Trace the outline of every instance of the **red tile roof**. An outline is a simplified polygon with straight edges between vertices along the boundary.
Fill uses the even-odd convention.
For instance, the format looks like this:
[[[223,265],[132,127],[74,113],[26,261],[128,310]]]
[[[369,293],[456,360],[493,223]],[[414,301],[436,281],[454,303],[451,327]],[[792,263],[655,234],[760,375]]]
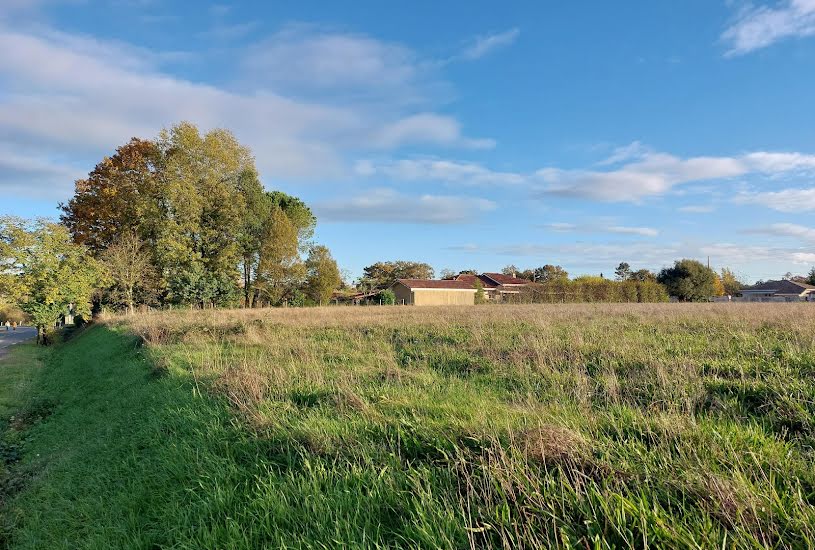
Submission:
[[[456,277],[456,280],[466,282],[475,288],[476,280],[481,280],[483,287],[487,289],[492,289],[497,287],[499,284],[483,275],[461,274]]]
[[[470,290],[474,289],[471,283],[459,280],[440,280],[418,279],[399,279],[396,281],[411,289],[465,289]]]
[[[532,281],[498,273],[484,273],[483,276],[487,277],[492,280],[501,285],[525,285],[530,283]]]

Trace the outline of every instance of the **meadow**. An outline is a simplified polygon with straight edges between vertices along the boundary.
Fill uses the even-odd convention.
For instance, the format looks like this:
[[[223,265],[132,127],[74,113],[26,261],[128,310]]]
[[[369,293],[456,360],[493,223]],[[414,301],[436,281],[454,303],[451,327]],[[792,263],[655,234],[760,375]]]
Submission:
[[[186,311],[110,319],[87,328],[49,351],[0,439],[17,450],[0,479],[0,544],[13,548],[61,547],[178,548],[696,548],[815,547],[815,308],[810,304],[732,304],[598,304],[487,306],[448,308],[374,307]]]

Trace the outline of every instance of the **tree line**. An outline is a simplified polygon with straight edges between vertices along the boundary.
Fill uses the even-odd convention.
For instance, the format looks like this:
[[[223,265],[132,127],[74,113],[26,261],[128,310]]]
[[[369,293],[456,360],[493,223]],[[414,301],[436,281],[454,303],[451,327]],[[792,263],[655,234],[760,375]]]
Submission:
[[[300,199],[278,191],[266,191],[261,184],[251,151],[226,130],[218,129],[203,134],[191,123],[180,123],[150,139],[134,138],[97,164],[87,177],[76,181],[74,196],[60,207],[60,223],[7,217],[0,219],[0,300],[17,304],[38,323],[47,325],[72,304],[79,314],[89,314],[89,302],[97,309],[107,306],[132,311],[138,306],[192,305],[199,307],[327,303],[341,281],[339,269],[329,250],[313,241],[316,217]]]

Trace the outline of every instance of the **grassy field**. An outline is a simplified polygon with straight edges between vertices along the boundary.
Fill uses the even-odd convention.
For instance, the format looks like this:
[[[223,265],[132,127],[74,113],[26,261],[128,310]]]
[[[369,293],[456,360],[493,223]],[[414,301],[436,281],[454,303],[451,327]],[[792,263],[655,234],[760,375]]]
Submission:
[[[46,355],[2,440],[18,442],[19,456],[7,461],[7,477],[17,482],[3,484],[0,543],[13,548],[348,548],[729,547],[815,547],[815,308],[810,304],[596,304],[557,306],[482,306],[445,309],[388,307],[185,312],[112,320],[88,329]]]

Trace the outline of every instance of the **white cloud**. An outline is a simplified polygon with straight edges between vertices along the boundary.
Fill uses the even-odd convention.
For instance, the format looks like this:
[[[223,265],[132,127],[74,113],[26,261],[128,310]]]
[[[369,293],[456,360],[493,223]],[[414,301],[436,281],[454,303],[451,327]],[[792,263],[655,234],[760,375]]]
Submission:
[[[659,230],[648,227],[640,227],[616,225],[590,224],[580,224],[560,222],[544,224],[541,227],[557,232],[604,233],[650,237],[654,237],[659,234]]]
[[[553,223],[543,224],[542,227],[546,228],[552,231],[559,232],[572,232],[580,230],[580,226],[572,223],[562,222],[555,222]]]
[[[64,33],[41,27],[36,32],[17,30],[0,25],[0,51],[15,53],[0,56],[0,77],[5,85],[0,100],[0,147],[35,147],[46,156],[69,153],[97,159],[134,136],[151,137],[160,129],[181,120],[190,120],[203,128],[226,127],[254,150],[264,178],[339,178],[348,174],[344,156],[361,151],[427,144],[469,148],[493,145],[489,140],[475,140],[463,135],[459,122],[451,117],[407,107],[401,102],[375,108],[363,103],[334,104],[317,99],[283,95],[261,82],[251,91],[239,91],[191,81],[168,74],[160,69],[169,56],[120,43]],[[381,54],[373,70],[352,62],[349,77],[361,85],[365,78],[378,78],[390,74],[393,82],[404,82],[403,71],[411,71],[410,53]],[[338,82],[343,65],[334,59],[323,77],[312,71],[316,87]],[[309,74],[308,66],[300,68],[301,57],[292,56],[285,65],[282,59],[273,67],[283,72]],[[391,47],[366,38],[362,43],[370,48],[390,51]]]
[[[461,57],[465,59],[472,60],[478,59],[500,48],[513,44],[520,34],[519,28],[513,28],[503,32],[489,34],[477,37],[473,43],[462,52]]]
[[[651,149],[645,146],[639,141],[635,141],[627,145],[615,148],[610,156],[597,164],[601,166],[615,164],[625,161],[641,158],[653,151]]]
[[[815,264],[815,253],[801,252],[796,252],[791,255],[791,258],[794,263],[806,265],[810,265]]]
[[[519,185],[526,182],[526,177],[518,173],[493,171],[475,163],[460,162],[438,159],[405,159],[396,161],[379,163],[368,160],[357,163],[356,170],[358,174],[368,176],[383,175],[396,180],[454,183],[464,185]]]
[[[815,0],[785,0],[777,3],[775,8],[764,6],[753,7],[742,10],[733,23],[723,32],[721,39],[730,47],[725,55],[736,56],[748,53],[768,46],[780,40],[795,37],[807,37],[815,34]]]
[[[697,181],[726,178],[744,174],[746,170],[737,159],[722,157],[700,157],[685,159],[662,153],[647,153],[640,160],[624,165],[620,169],[606,171],[574,170],[565,170],[549,168],[538,171],[538,175],[547,185],[543,192],[550,194],[588,198],[597,200],[615,202],[636,202],[645,197],[664,194],[677,184]]]
[[[461,185],[508,186],[525,187],[538,196],[558,196],[575,197],[608,202],[639,202],[648,197],[692,192],[711,195],[717,187],[699,185],[676,189],[678,185],[726,179],[753,174],[775,177],[793,172],[804,173],[815,171],[815,156],[796,152],[754,152],[732,157],[703,156],[684,158],[651,150],[638,141],[630,145],[616,149],[611,156],[597,164],[605,169],[567,170],[551,167],[541,169],[531,174],[512,171],[496,171],[477,163],[433,158],[420,158],[396,160],[360,160],[356,166],[356,174],[366,176],[385,176],[395,180],[437,182]],[[447,133],[441,132],[437,141],[442,144],[448,141],[461,143],[460,134],[451,128]],[[713,206],[684,206],[679,211],[700,213],[713,211]],[[404,142],[409,142],[408,135],[400,131],[395,134]],[[433,132],[425,130],[425,136],[432,136]],[[386,144],[391,140],[383,139]]]
[[[427,76],[421,62],[413,51],[398,44],[380,41],[365,35],[336,32],[308,25],[290,25],[250,48],[243,62],[245,71],[249,72],[255,80],[275,86],[303,90],[329,90],[335,94],[344,91],[358,91],[366,96],[375,91],[399,92],[400,97],[418,85],[418,81]]]
[[[754,152],[735,157],[692,157],[684,159],[669,154],[649,151],[636,142],[626,148],[620,149],[603,164],[616,163],[633,155],[637,159],[617,168],[606,170],[564,170],[556,168],[544,168],[536,173],[546,185],[541,191],[546,194],[579,197],[611,202],[637,202],[647,197],[665,194],[676,185],[711,180],[725,179],[752,173],[775,175],[792,171],[807,171],[815,169],[815,156],[800,153]]]
[[[760,152],[755,152],[744,155],[742,159],[746,165],[753,170],[765,173],[773,173],[793,171],[804,171],[815,170],[815,155],[809,155],[798,153]]]
[[[815,188],[809,188],[805,189],[785,189],[780,191],[760,192],[742,192],[734,198],[734,202],[741,204],[754,204],[764,206],[778,211],[791,213],[796,212],[805,212],[815,210]]]
[[[714,211],[715,207],[711,205],[686,205],[688,206],[679,207],[678,211],[686,213],[709,213]]]
[[[62,195],[68,194],[73,186],[73,182],[87,173],[85,169],[49,159],[20,153],[16,151],[5,149],[0,149],[0,196],[12,196],[42,197],[53,193],[55,189]]]
[[[776,223],[768,226],[750,230],[749,232],[774,236],[789,237],[803,240],[811,242],[815,242],[815,229],[791,223]]]
[[[458,224],[474,221],[480,215],[496,208],[496,204],[486,199],[459,196],[425,195],[413,196],[404,194],[388,189],[375,189],[355,197],[340,199],[315,205],[315,211],[320,218],[327,221],[350,222],[414,223],[421,224]]]
[[[659,231],[653,228],[645,227],[612,226],[606,228],[606,231],[612,233],[653,237],[658,236]]]
[[[427,143],[445,146],[456,146],[475,149],[487,149],[495,146],[495,141],[488,139],[471,139],[463,136],[459,122],[451,117],[428,113],[421,113],[406,117],[382,127],[380,131],[374,135],[371,145],[378,148],[394,148],[399,146],[420,143]]]

